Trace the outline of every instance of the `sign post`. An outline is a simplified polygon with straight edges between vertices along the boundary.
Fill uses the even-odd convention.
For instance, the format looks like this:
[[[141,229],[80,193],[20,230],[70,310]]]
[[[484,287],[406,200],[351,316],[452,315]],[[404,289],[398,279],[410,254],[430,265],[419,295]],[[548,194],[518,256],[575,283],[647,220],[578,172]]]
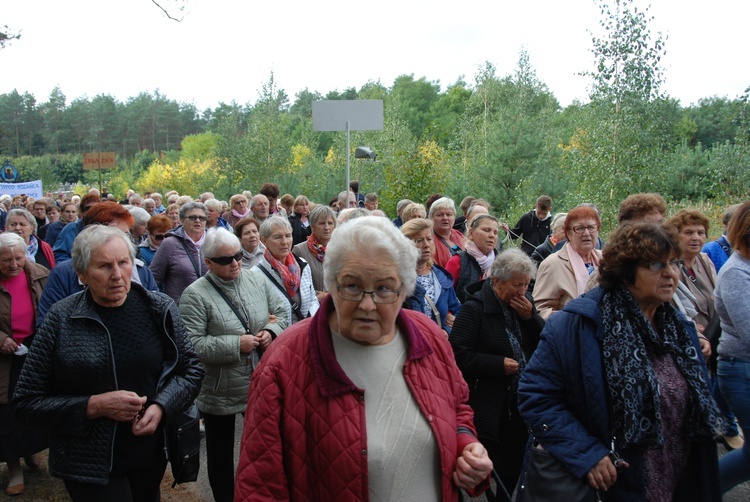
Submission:
[[[383,130],[383,100],[327,100],[325,101],[316,101],[312,103],[313,125],[313,131],[346,131],[346,186],[347,194],[350,194],[350,130]],[[347,208],[349,195],[347,195]]]
[[[102,176],[101,171],[102,169],[113,168],[116,166],[116,152],[95,152],[91,153],[87,153],[83,155],[83,170],[93,170],[95,169],[99,171],[99,191],[102,192]]]

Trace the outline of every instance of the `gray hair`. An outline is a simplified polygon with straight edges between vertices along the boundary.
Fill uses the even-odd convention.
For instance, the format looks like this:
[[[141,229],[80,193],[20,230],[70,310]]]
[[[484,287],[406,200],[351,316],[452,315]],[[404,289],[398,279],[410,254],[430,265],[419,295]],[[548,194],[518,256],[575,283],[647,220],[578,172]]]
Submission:
[[[219,227],[217,228],[212,228],[208,230],[203,244],[201,250],[206,258],[216,258],[218,249],[225,246],[240,249],[241,245],[240,241],[235,234],[223,228]]]
[[[203,204],[207,207],[205,208],[210,208],[215,210],[220,213],[221,213],[222,209],[222,204],[220,200],[213,198],[215,199],[210,199],[206,200]]]
[[[555,214],[553,218],[551,223],[550,228],[552,234],[560,228],[564,226],[566,217],[567,217],[567,212],[561,212],[556,214]]]
[[[27,219],[32,228],[32,233],[36,235],[37,227],[37,223],[35,218],[29,211],[25,209],[18,208],[11,210],[7,213],[6,222],[10,220],[11,217],[18,215],[20,215]]]
[[[416,265],[419,252],[410,239],[403,235],[388,219],[376,216],[365,216],[351,220],[334,231],[331,239],[326,248],[326,258],[323,263],[325,287],[330,291],[335,291],[336,281],[347,258],[353,255],[359,255],[365,253],[374,255],[381,259],[386,256],[396,264],[403,291],[406,297],[411,296],[414,290],[416,281]]]
[[[341,208],[339,212],[337,224],[342,224],[350,220],[370,215],[370,211],[364,208],[354,207],[350,208]]]
[[[292,230],[291,225],[286,217],[280,216],[272,216],[264,221],[260,226],[259,233],[261,238],[266,238],[270,237],[273,232],[276,228],[281,227],[291,232]]]
[[[6,249],[21,248],[25,252],[28,246],[23,238],[19,235],[13,232],[5,232],[0,234],[0,252]]]
[[[152,216],[144,209],[140,207],[134,206],[128,209],[129,213],[134,217],[136,225],[146,225]]]
[[[353,191],[348,191],[344,190],[339,193],[337,197],[337,200],[340,206],[339,210],[344,209],[349,207],[349,202],[347,194],[351,194],[355,201],[355,203],[357,202],[356,197]]]
[[[396,208],[398,215],[400,215],[402,210],[408,205],[414,202],[409,199],[401,199],[397,204]]]
[[[445,209],[449,209],[453,211],[454,215],[456,214],[455,204],[453,200],[447,197],[441,197],[431,204],[428,216],[431,220],[435,212],[439,210]]]
[[[508,248],[499,254],[495,259],[492,265],[491,272],[491,277],[503,282],[511,280],[516,275],[522,275],[532,279],[535,277],[537,269],[536,265],[531,258],[518,248]]]
[[[96,253],[99,249],[111,240],[119,238],[125,243],[129,253],[131,263],[134,263],[135,257],[135,250],[128,236],[116,227],[111,227],[97,224],[93,224],[86,227],[75,237],[71,254],[74,272],[83,274],[87,272],[91,260],[91,256]]]
[[[140,195],[134,194],[136,195],[132,195],[128,200],[128,203],[132,205],[133,204],[138,201],[139,201],[143,204],[144,200]]]
[[[313,227],[320,221],[329,218],[333,219],[335,229],[337,222],[335,213],[331,207],[323,204],[318,204],[311,210],[308,219],[311,227]]]
[[[189,212],[196,209],[199,209],[203,211],[204,215],[207,215],[207,210],[205,204],[200,202],[192,201],[184,204],[180,206],[179,215],[179,219],[182,220],[186,217]]]
[[[249,202],[249,207],[252,209],[255,205],[257,200],[260,200],[261,197],[266,199],[266,201],[270,206],[270,202],[267,196],[263,194],[259,193],[252,197]],[[230,201],[231,203],[231,198]]]

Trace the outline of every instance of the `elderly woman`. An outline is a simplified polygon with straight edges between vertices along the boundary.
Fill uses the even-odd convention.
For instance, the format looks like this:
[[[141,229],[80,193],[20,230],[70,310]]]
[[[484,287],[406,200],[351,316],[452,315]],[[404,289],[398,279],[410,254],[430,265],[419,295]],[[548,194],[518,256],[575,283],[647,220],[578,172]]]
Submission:
[[[135,252],[127,235],[117,228],[94,225],[83,230],[76,239],[72,251],[73,268],[88,288],[54,304],[39,329],[19,379],[13,402],[19,420],[46,429],[50,440],[49,467],[51,475],[63,478],[72,500],[158,500],[160,483],[166,466],[164,426],[191,403],[197,395],[203,373],[184,328],[177,306],[167,295],[149,292],[130,281]]]
[[[55,266],[55,258],[51,246],[39,238],[35,235],[37,222],[33,215],[25,209],[13,209],[7,213],[6,224],[6,231],[15,233],[21,236],[26,244],[26,257],[32,262],[40,264],[49,270]]]
[[[544,242],[535,248],[531,255],[531,259],[538,265],[551,254],[559,250],[565,244],[565,220],[568,214],[563,212],[555,214],[550,225],[550,235],[546,238]]]
[[[455,255],[460,251],[464,249],[464,234],[458,230],[453,228],[455,220],[456,214],[455,206],[453,200],[447,197],[440,197],[430,205],[428,216],[433,221],[435,238],[435,262],[440,266],[445,267],[451,257]]]
[[[207,216],[206,229],[215,228],[223,228],[231,231],[232,227],[228,223],[221,215],[223,213],[221,201],[216,199],[209,199],[204,202],[207,210]]]
[[[53,247],[61,231],[68,223],[72,223],[78,221],[78,206],[70,202],[63,204],[61,208],[61,216],[59,220],[49,225],[44,240],[51,246]]]
[[[572,301],[547,321],[539,344],[522,375],[518,391],[521,416],[545,452],[531,451],[531,460],[548,453],[590,490],[606,491],[605,500],[687,500],[718,501],[717,452],[713,437],[721,426],[716,406],[707,383],[707,372],[693,323],[676,311],[670,302],[679,280],[680,241],[674,227],[647,222],[639,222],[622,225],[609,237],[599,269],[601,286]],[[528,476],[523,482],[522,494],[532,501],[536,490],[546,488],[554,499],[556,486],[541,486]]]
[[[534,308],[533,299],[526,289],[536,273],[536,265],[521,249],[511,248],[499,254],[493,263],[490,278],[467,287],[467,298],[455,320],[450,339],[458,366],[470,388],[469,403],[475,413],[474,421],[478,434],[506,488],[512,493],[518,479],[528,436],[527,429],[518,411],[518,381],[539,340],[544,323]]]
[[[131,241],[137,250],[141,243],[146,241],[148,239],[147,234],[147,225],[152,215],[143,208],[141,207],[130,207],[128,210],[133,217],[135,222],[130,231],[130,235]],[[138,253],[136,255],[138,258]]]
[[[499,222],[495,217],[488,214],[478,214],[469,220],[467,234],[465,238],[465,249],[452,256],[445,267],[453,278],[455,291],[459,300],[463,303],[466,298],[465,288],[472,284],[488,278],[496,255],[495,248],[498,240]]]
[[[436,322],[446,333],[450,334],[454,320],[460,309],[461,305],[453,289],[453,282],[451,276],[441,267],[434,264],[433,259],[435,248],[433,236],[433,224],[431,220],[420,218],[406,221],[401,227],[401,232],[412,241],[419,251],[419,255],[416,266],[417,278],[414,294],[407,298],[406,303],[410,309],[422,312]]]
[[[242,268],[242,253],[239,239],[224,228],[208,230],[203,250],[208,273],[186,288],[180,300],[179,309],[193,345],[207,373],[197,400],[205,425],[208,476],[215,502],[233,501],[234,475],[235,415],[246,410],[249,385],[254,368],[259,360],[258,351],[267,348],[273,339],[286,327],[284,305],[273,287],[260,276]],[[269,323],[269,314],[273,314],[278,322]]]
[[[326,252],[326,247],[337,224],[335,212],[328,206],[320,205],[316,205],[310,213],[309,219],[312,232],[305,241],[294,246],[292,252],[298,257],[302,258],[308,263],[312,276],[313,286],[316,292],[316,296],[321,303],[327,293],[323,276],[323,265]]]
[[[307,262],[292,253],[292,229],[287,219],[280,216],[274,216],[269,218],[261,224],[260,231],[261,240],[265,247],[263,258],[251,269],[255,273],[262,274],[284,302],[286,314],[285,318],[288,325],[293,324],[305,318],[312,316],[318,310],[319,304],[312,281],[311,271]]]
[[[261,260],[266,247],[260,241],[260,224],[253,216],[241,219],[235,226],[233,230],[235,235],[240,239],[243,254],[242,261],[242,267],[246,269],[251,269]]]
[[[310,210],[310,201],[305,195],[298,195],[294,201],[293,207],[293,211],[288,218],[293,230],[293,245],[295,246],[305,241],[311,233],[311,224],[309,220]]]
[[[683,265],[680,272],[680,280],[690,293],[689,295],[680,296],[680,300],[691,318],[696,322],[698,331],[702,333],[709,321],[715,314],[714,299],[714,289],[716,285],[716,271],[712,262],[702,250],[707,238],[709,223],[708,219],[700,211],[683,209],[670,219],[669,223],[677,229],[681,241]]]
[[[337,498],[356,500],[458,500],[458,488],[482,491],[487,485],[492,466],[485,450],[475,437],[471,410],[466,403],[468,389],[457,368],[448,341],[435,324],[419,313],[400,309],[404,299],[412,293],[416,280],[417,249],[385,218],[369,216],[355,219],[335,230],[324,263],[326,284],[331,292],[315,316],[289,329],[270,346],[252,379],[235,492],[236,500],[283,500],[294,499],[329,500]]]
[[[188,202],[180,207],[180,219],[183,225],[167,233],[167,237],[157,250],[149,267],[154,276],[156,282],[163,291],[177,302],[185,288],[197,279],[205,274],[206,270],[201,250],[205,237],[205,227],[207,219],[207,211],[204,204],[197,202]]]
[[[552,254],[540,264],[533,292],[536,306],[542,318],[547,319],[551,314],[560,310],[571,300],[583,294],[590,275],[597,269],[602,252],[596,249],[596,245],[601,224],[597,211],[590,207],[577,207],[570,211],[565,219],[565,235],[567,242],[560,250]]]
[[[149,219],[146,227],[147,233],[147,237],[139,246],[139,251],[140,259],[144,262],[146,266],[150,265],[157,250],[165,239],[168,233],[172,228],[172,222],[169,217],[163,214],[156,214]]]
[[[242,194],[235,194],[230,199],[229,204],[231,208],[220,216],[231,226],[234,227],[234,225],[242,219],[252,215],[250,212],[248,198]]]
[[[742,448],[733,451],[721,458],[719,471],[722,494],[740,483],[750,479],[750,446],[747,441],[750,433],[750,365],[750,307],[747,300],[747,292],[750,285],[750,202],[746,202],[737,209],[729,222],[727,229],[727,239],[732,245],[733,253],[719,271],[715,295],[715,306],[721,322],[721,334],[718,347],[718,380],[722,395],[737,418],[746,440]]]
[[[47,448],[46,436],[36,429],[28,427],[23,421],[16,421],[8,404],[26,357],[27,348],[31,345],[35,332],[35,323],[38,304],[49,273],[46,268],[26,258],[27,245],[22,237],[12,232],[0,234],[0,461],[7,462],[9,482],[6,491],[7,495],[17,495],[23,492],[25,488],[23,471],[19,459],[24,456],[28,466],[34,468],[38,467],[34,454]]]
[[[178,204],[170,204],[166,209],[165,214],[169,217],[173,224],[173,228],[177,228],[180,224],[180,219],[179,215],[180,207]]]

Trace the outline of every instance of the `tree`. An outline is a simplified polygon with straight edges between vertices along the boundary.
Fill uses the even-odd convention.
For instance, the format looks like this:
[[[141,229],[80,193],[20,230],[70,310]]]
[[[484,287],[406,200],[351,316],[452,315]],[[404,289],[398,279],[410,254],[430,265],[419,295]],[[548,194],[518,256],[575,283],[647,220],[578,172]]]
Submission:
[[[3,49],[13,41],[17,40],[21,37],[20,33],[16,33],[10,28],[5,24],[0,30],[0,49]]]

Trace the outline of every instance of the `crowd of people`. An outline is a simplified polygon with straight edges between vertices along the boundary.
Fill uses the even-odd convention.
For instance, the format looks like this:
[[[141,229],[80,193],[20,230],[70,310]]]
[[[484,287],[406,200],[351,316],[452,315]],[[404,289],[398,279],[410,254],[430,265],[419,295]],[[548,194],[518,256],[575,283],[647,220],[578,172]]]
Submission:
[[[71,198],[0,196],[0,459],[8,464],[8,496],[24,493],[24,468],[39,469],[39,452],[49,447],[49,472],[63,479],[72,500],[157,500],[166,465],[165,427],[196,402],[205,432],[208,477],[214,500],[457,500],[461,490],[475,497],[495,483],[522,500],[715,500],[750,477],[750,446],[743,440],[750,427],[750,309],[744,291],[750,284],[750,202],[729,206],[723,216],[723,236],[708,243],[709,219],[699,211],[686,209],[668,216],[666,201],[657,194],[633,194],[620,203],[617,228],[603,241],[599,208],[586,202],[554,214],[552,198],[542,195],[513,227],[494,216],[489,202],[469,196],[458,202],[439,193],[424,201],[400,200],[392,220],[378,206],[377,193],[360,194],[357,182],[325,204],[302,195],[283,194],[273,182],[219,201],[213,194],[129,193],[120,201],[96,190]],[[245,416],[242,439],[234,437],[236,414]],[[717,441],[730,452],[718,460]],[[566,482],[549,482],[554,469]]]

